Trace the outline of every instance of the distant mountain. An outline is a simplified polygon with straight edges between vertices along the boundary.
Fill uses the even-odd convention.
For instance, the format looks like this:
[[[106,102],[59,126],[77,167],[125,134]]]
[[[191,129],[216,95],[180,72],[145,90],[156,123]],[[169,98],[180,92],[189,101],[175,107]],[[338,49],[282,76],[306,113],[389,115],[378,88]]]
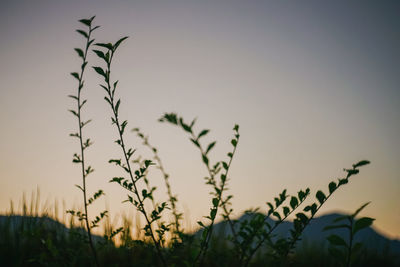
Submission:
[[[314,218],[307,227],[296,247],[300,250],[304,245],[313,244],[318,244],[326,249],[328,246],[328,241],[325,239],[332,234],[336,234],[347,240],[348,238],[348,234],[345,229],[334,229],[326,231],[322,231],[324,227],[332,224],[333,220],[343,215],[344,214],[333,213]],[[400,240],[392,240],[376,232],[372,227],[368,227],[359,231],[356,236],[354,242],[362,242],[365,248],[380,253],[386,252],[393,253],[400,256]],[[290,231],[293,227],[293,222],[285,221],[278,226],[274,232],[274,234],[280,237],[289,236]],[[220,222],[215,225],[215,234],[220,238],[227,237],[231,232],[230,228],[226,222]],[[237,221],[242,221],[250,218],[251,214],[243,214]],[[268,219],[271,226],[276,222],[272,219]],[[194,234],[198,235],[201,234],[201,230]]]
[[[331,224],[334,219],[344,215],[342,214],[334,213],[314,218],[304,232],[301,239],[297,245],[297,250],[308,244],[318,244],[326,248],[328,247],[328,243],[326,237],[332,234],[336,234],[347,240],[347,232],[343,229],[337,229],[326,231],[322,231],[324,227]],[[43,227],[50,230],[54,230],[60,233],[67,233],[72,230],[59,222],[48,217],[35,217],[14,215],[12,216],[6,216],[0,215],[0,226],[4,226],[6,223],[9,230],[18,230],[22,223],[25,227]],[[367,227],[356,234],[355,242],[362,242],[367,249],[375,251],[379,253],[386,252],[393,253],[400,256],[400,240],[392,240],[376,232],[372,227]],[[229,227],[226,222],[218,222],[214,228],[214,234],[220,238],[227,237],[231,232]],[[285,221],[274,230],[274,234],[281,237],[288,236],[290,230],[293,226],[292,222]],[[250,218],[251,214],[244,214],[237,221],[242,221]],[[84,233],[86,231],[82,228],[76,228],[73,230]],[[99,241],[103,239],[101,236],[94,236],[94,240]],[[269,224],[274,225],[275,221],[269,218]],[[201,230],[195,233],[195,235],[201,235]]]
[[[63,233],[68,233],[72,230],[63,224],[49,217],[44,216],[42,217],[36,216],[32,216],[12,215],[10,216],[0,215],[0,227],[6,227],[9,231],[13,232],[17,232],[21,229],[28,229],[32,230],[34,229],[41,228],[45,229],[49,231],[57,232],[58,234]],[[73,230],[82,234],[87,232],[84,228],[76,227]],[[103,240],[103,237],[95,235],[92,235],[95,242],[99,242],[99,241]]]

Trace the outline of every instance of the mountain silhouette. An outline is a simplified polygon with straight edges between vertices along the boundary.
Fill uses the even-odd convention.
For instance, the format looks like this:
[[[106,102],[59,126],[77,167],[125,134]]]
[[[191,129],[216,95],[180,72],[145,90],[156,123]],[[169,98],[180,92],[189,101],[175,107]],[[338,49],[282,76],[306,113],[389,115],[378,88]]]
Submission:
[[[348,240],[348,232],[344,229],[334,229],[323,231],[323,228],[329,225],[332,225],[333,220],[344,215],[345,214],[331,213],[319,217],[315,217],[306,228],[296,246],[296,249],[300,249],[307,245],[316,244],[322,248],[328,248],[329,244],[326,238],[332,234],[340,235],[344,240]],[[355,236],[354,242],[362,242],[365,249],[379,253],[388,253],[395,254],[400,256],[400,240],[393,240],[379,233],[372,227],[367,227],[367,228],[360,230]],[[230,227],[226,221],[222,221],[214,225],[214,234],[220,238],[227,238],[231,233]],[[293,227],[293,223],[289,221],[283,221],[276,229],[273,233],[275,237],[289,237],[290,231]],[[240,222],[250,218],[255,213],[248,213],[241,216],[237,221]],[[275,225],[275,220],[269,218],[267,221],[271,226]],[[203,230],[198,230],[194,235],[200,235]]]

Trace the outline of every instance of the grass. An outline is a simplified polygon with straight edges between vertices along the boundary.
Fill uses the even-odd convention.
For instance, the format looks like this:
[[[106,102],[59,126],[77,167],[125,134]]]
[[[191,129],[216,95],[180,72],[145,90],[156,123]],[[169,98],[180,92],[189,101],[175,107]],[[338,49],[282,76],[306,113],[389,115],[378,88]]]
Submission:
[[[240,140],[239,125],[234,125],[230,151],[219,161],[211,162],[210,156],[217,142],[205,144],[202,138],[210,133],[209,129],[196,130],[196,120],[187,121],[175,113],[166,113],[160,118],[161,122],[177,127],[187,135],[190,141],[199,152],[202,165],[206,168],[208,174],[204,182],[210,189],[210,212],[204,216],[203,220],[197,222],[201,230],[195,235],[186,232],[182,224],[183,214],[177,210],[178,200],[169,182],[170,178],[163,165],[156,147],[150,144],[149,138],[136,128],[131,130],[142,139],[142,144],[153,152],[153,159],[143,159],[129,143],[126,134],[128,120],[123,120],[119,110],[122,101],[118,96],[118,80],[113,80],[112,64],[119,48],[129,37],[122,37],[114,43],[109,42],[95,43],[90,34],[99,26],[93,26],[94,18],[79,20],[86,28],[76,30],[85,40],[84,49],[74,48],[78,56],[82,61],[79,72],[70,73],[77,81],[76,95],[69,95],[76,103],[76,109],[70,112],[77,118],[78,131],[70,135],[79,140],[79,153],[74,154],[73,163],[78,164],[82,171],[82,185],[75,185],[82,193],[82,209],[67,210],[71,216],[68,222],[59,222],[56,211],[53,217],[45,213],[39,214],[38,197],[33,198],[29,210],[24,199],[22,216],[20,220],[15,221],[11,215],[15,214],[12,207],[7,220],[0,225],[1,241],[1,260],[8,266],[192,266],[300,266],[304,265],[325,266],[339,264],[356,266],[374,261],[359,254],[350,261],[350,254],[343,261],[320,247],[313,247],[300,252],[295,248],[304,231],[313,220],[322,206],[343,186],[351,182],[351,178],[359,173],[360,168],[371,162],[362,160],[345,169],[343,177],[329,183],[326,190],[319,190],[314,193],[307,187],[291,194],[284,190],[266,204],[266,214],[253,210],[248,212],[248,219],[239,221],[232,217],[233,211],[231,200],[234,196],[229,194],[228,188],[230,169]],[[107,191],[100,188],[92,197],[87,195],[88,182],[86,177],[95,170],[88,164],[84,153],[92,144],[89,139],[84,138],[84,129],[91,120],[83,121],[83,108],[87,100],[82,97],[81,93],[84,87],[84,74],[89,62],[88,57],[90,49],[103,65],[91,67],[101,77],[103,82],[100,86],[105,92],[104,98],[111,112],[111,123],[116,131],[116,139],[112,140],[120,149],[120,158],[111,158],[108,162],[123,170],[124,176],[111,177],[110,182],[120,187],[122,194],[127,195],[126,201],[136,210],[135,216],[141,216],[144,225],[134,221],[133,216],[124,216],[122,225],[112,225],[107,210],[97,215],[89,213],[91,204]],[[167,191],[168,201],[158,203],[153,194],[158,189],[152,186],[147,174],[155,169],[162,171]],[[290,215],[294,215],[293,227],[287,237],[275,237],[274,232]],[[219,215],[226,223],[230,235],[228,240],[215,230],[215,223]],[[95,236],[92,229],[103,225],[103,237]],[[377,256],[373,258],[378,262],[382,259]],[[362,245],[357,245],[359,250],[363,250]],[[350,253],[352,247],[350,235]],[[272,224],[270,218],[276,219]],[[55,203],[54,211],[58,209]]]

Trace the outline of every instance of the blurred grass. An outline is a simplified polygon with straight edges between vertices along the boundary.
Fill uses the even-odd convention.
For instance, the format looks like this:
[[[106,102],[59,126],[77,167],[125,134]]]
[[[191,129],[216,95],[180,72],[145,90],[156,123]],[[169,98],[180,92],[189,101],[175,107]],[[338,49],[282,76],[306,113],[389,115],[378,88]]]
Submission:
[[[14,208],[14,203],[10,202],[10,210],[0,217],[0,266],[95,266],[87,244],[85,231],[82,223],[65,214],[65,207],[60,210],[58,201],[41,203],[39,190],[33,193],[28,201],[24,193],[18,210]],[[130,215],[120,215],[124,230],[119,236],[109,240],[99,236],[95,236],[96,248],[99,254],[99,261],[102,266],[158,266],[153,244],[144,238],[142,227],[139,220],[127,219],[135,217]],[[329,254],[321,244],[313,243],[307,243],[290,256],[287,263],[276,262],[263,251],[259,251],[254,258],[250,266],[341,266]],[[238,266],[238,261],[232,254],[231,247],[227,239],[221,234],[216,233],[210,244],[210,249],[203,266]],[[164,250],[170,266],[186,266],[196,254],[198,249],[194,242],[194,236],[188,234],[185,238],[185,246],[178,244],[171,245]],[[399,266],[399,260],[388,252],[381,253],[365,250],[352,266]],[[107,218],[102,227],[103,234],[108,236],[120,225],[115,225],[116,219]]]

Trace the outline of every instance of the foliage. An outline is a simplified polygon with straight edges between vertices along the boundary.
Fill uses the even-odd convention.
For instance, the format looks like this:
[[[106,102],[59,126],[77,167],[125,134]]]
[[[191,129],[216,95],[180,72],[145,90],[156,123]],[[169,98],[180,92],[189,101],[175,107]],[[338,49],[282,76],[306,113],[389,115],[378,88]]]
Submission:
[[[343,238],[338,235],[334,234],[330,235],[327,239],[331,245],[329,250],[330,254],[339,260],[343,266],[351,266],[355,260],[358,254],[362,248],[362,243],[360,242],[354,243],[354,237],[359,231],[372,225],[372,224],[375,219],[368,217],[364,217],[357,219],[355,219],[359,212],[365,208],[370,202],[364,204],[351,215],[343,216],[336,218],[333,222],[334,224],[325,227],[324,231],[335,229],[346,229],[348,232],[348,241],[346,242]],[[337,223],[344,221],[346,223]],[[343,248],[339,249],[338,247]]]
[[[210,129],[195,130],[196,119],[189,123],[175,113],[165,113],[159,121],[173,125],[183,130],[200,153],[200,160],[208,172],[204,183],[210,187],[211,200],[209,213],[202,220],[197,222],[201,229],[199,235],[186,233],[181,224],[183,216],[177,209],[178,198],[172,192],[169,176],[166,172],[155,147],[150,144],[147,137],[138,128],[133,130],[142,141],[153,153],[152,161],[135,155],[136,149],[127,145],[126,136],[127,120],[122,120],[120,114],[121,100],[118,96],[118,80],[113,80],[111,70],[114,57],[120,46],[129,37],[123,37],[115,42],[94,43],[91,34],[98,26],[92,27],[93,18],[80,20],[88,29],[76,31],[86,39],[85,49],[75,48],[76,53],[82,60],[80,73],[74,72],[70,74],[78,81],[77,94],[69,96],[77,102],[77,109],[69,111],[78,119],[78,132],[70,135],[80,140],[80,152],[74,154],[73,163],[80,164],[82,171],[82,185],[75,185],[83,194],[83,210],[68,210],[72,216],[69,230],[57,224],[50,226],[37,217],[14,225],[10,222],[1,223],[2,240],[11,240],[7,248],[4,242],[0,241],[3,251],[13,256],[1,255],[7,265],[96,266],[248,266],[282,265],[289,266],[301,262],[301,257],[294,251],[297,243],[320,209],[339,188],[349,183],[351,177],[359,173],[359,168],[371,162],[363,160],[344,170],[347,175],[328,184],[327,191],[319,190],[314,194],[308,187],[290,195],[285,189],[270,202],[266,202],[265,214],[257,208],[246,212],[247,218],[243,220],[233,220],[233,209],[231,203],[233,196],[228,193],[231,166],[240,140],[239,125],[233,126],[233,136],[230,140],[231,148],[223,159],[212,163],[210,156],[216,145],[216,141],[205,144],[203,138],[210,133]],[[91,166],[86,167],[85,151],[93,143],[88,139],[83,139],[83,129],[90,121],[82,120],[82,108],[88,101],[80,96],[84,85],[84,72],[88,63],[87,57],[89,49],[93,46],[97,47],[91,51],[102,61],[103,66],[93,66],[93,70],[102,78],[101,88],[105,91],[104,99],[112,112],[111,123],[115,127],[117,136],[115,142],[121,150],[121,158],[110,158],[108,162],[121,169],[124,175],[112,177],[110,182],[118,185],[127,195],[125,202],[131,204],[144,219],[144,225],[137,224],[136,229],[132,229],[132,218],[125,218],[123,226],[111,225],[107,216],[107,210],[89,220],[88,207],[105,193],[102,189],[98,190],[90,197],[87,193],[87,176],[94,171]],[[356,220],[355,217],[365,205],[354,214],[342,218],[348,220],[349,225],[334,225],[327,229],[342,227],[350,230],[349,242],[331,235],[327,240],[333,245],[338,245],[348,249],[346,258],[347,266],[352,262],[352,254],[361,247],[357,244],[352,244],[353,236],[361,229],[369,226],[373,219],[367,217]],[[158,189],[152,185],[147,175],[154,167],[159,169],[163,175],[169,202],[157,202],[154,192]],[[274,231],[287,220],[290,215],[294,215],[293,228],[288,236],[276,236]],[[227,225],[231,236],[226,240],[216,228],[216,222],[218,214]],[[104,237],[94,236],[91,231],[101,223],[105,224]],[[166,213],[170,209],[173,216],[172,221],[168,221]],[[316,198],[303,207],[313,194]],[[75,218],[82,227],[74,226]],[[134,238],[132,232],[139,233]]]

